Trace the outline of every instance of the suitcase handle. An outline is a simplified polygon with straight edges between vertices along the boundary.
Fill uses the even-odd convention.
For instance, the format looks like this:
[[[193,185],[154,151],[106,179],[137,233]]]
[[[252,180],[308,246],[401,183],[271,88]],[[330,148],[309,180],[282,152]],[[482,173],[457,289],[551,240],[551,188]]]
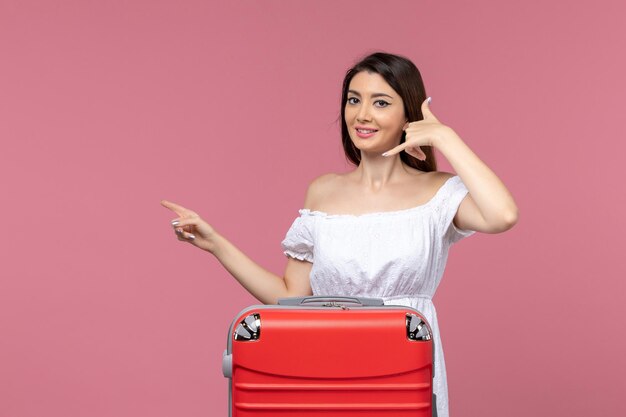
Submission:
[[[336,296],[310,296],[308,297],[294,297],[278,299],[278,305],[295,306],[305,305],[328,306],[383,306],[384,304],[383,300],[379,298],[350,297]]]

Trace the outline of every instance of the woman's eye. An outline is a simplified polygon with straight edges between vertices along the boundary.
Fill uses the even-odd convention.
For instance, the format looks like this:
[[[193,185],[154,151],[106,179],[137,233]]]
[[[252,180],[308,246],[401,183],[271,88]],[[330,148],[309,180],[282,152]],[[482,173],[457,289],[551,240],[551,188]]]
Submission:
[[[347,99],[347,103],[350,104],[357,104],[358,102],[358,98],[354,97],[351,97]]]
[[[375,103],[376,106],[379,107],[387,107],[390,103],[387,102],[383,100],[377,100]]]

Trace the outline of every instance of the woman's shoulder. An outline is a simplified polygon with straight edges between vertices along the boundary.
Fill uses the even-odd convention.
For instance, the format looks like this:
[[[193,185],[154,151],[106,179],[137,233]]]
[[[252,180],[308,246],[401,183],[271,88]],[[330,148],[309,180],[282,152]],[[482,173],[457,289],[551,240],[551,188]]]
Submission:
[[[316,178],[310,183],[309,187],[320,188],[318,187],[331,186],[334,182],[340,181],[344,178],[346,174],[338,173],[327,173],[322,175],[321,175]]]
[[[433,195],[452,178],[457,175],[443,171],[436,171],[424,172],[411,168],[408,172],[411,175],[405,180],[408,188],[414,189],[416,194],[420,193],[426,195],[431,194]]]
[[[327,198],[342,188],[345,184],[346,178],[346,174],[328,173],[315,178],[309,185],[306,195],[304,207],[308,209],[316,209],[321,201]]]
[[[456,174],[451,173],[443,171],[433,171],[425,173],[424,177],[428,184],[437,189],[444,185],[449,179],[456,176]]]

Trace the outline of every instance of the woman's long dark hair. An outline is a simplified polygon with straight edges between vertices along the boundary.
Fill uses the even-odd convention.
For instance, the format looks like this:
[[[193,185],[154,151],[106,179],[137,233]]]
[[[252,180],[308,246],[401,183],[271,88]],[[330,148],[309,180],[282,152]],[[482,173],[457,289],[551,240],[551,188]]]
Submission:
[[[341,104],[342,143],[347,159],[355,165],[359,166],[361,159],[361,151],[352,143],[345,120],[345,109],[350,82],[357,73],[364,71],[381,75],[384,79],[403,100],[405,115],[409,122],[423,120],[421,105],[427,97],[421,75],[417,67],[407,58],[401,56],[381,52],[377,52],[367,56],[348,70],[343,82]],[[430,146],[420,146],[426,157],[426,161],[421,161],[405,152],[400,153],[401,160],[407,165],[422,171],[428,172],[436,170],[436,162],[433,150]],[[405,135],[403,131],[400,143],[405,142]]]

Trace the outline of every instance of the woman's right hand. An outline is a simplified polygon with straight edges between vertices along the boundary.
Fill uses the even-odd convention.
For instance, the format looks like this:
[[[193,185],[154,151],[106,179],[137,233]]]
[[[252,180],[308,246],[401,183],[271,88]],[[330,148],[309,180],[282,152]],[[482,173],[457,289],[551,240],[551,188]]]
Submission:
[[[160,204],[176,213],[178,217],[172,220],[171,224],[176,234],[178,240],[187,242],[197,247],[213,253],[218,235],[214,229],[196,213],[179,205],[163,199]]]

